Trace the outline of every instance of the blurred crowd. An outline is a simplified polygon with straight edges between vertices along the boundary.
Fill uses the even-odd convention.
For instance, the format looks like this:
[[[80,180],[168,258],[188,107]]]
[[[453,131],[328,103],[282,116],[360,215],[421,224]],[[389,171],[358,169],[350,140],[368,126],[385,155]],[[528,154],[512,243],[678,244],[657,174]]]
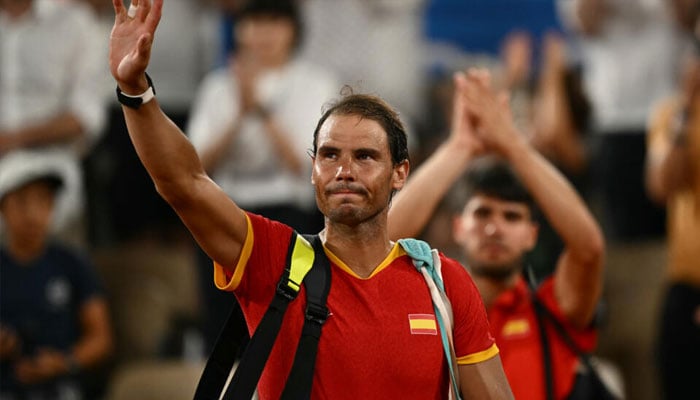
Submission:
[[[192,141],[209,175],[243,208],[284,222],[303,232],[318,232],[324,221],[314,206],[308,155],[314,127],[326,103],[347,90],[378,94],[398,109],[409,130],[412,169],[416,169],[450,134],[454,72],[473,67],[489,68],[496,88],[507,90],[514,119],[536,149],[560,169],[586,201],[603,228],[607,246],[602,307],[597,318],[601,336],[596,354],[611,363],[627,399],[683,399],[700,373],[700,124],[696,110],[700,110],[700,0],[298,0],[293,26],[250,18],[246,0],[166,0],[148,72],[156,84],[159,105]],[[48,399],[125,399],[139,392],[142,398],[190,398],[203,364],[227,315],[238,312],[234,298],[213,288],[211,263],[167,204],[159,196],[132,147],[108,67],[108,39],[115,15],[108,0],[0,0],[0,302],[0,350],[3,388],[21,385],[60,381]],[[447,195],[420,236],[450,256],[460,259],[460,251],[451,234],[453,208]],[[528,258],[541,278],[551,272],[563,244],[546,221],[541,220],[539,242]],[[40,258],[43,271],[35,275],[20,274],[9,267]],[[7,382],[15,357],[26,364],[11,382]],[[41,368],[30,369],[30,349]]]

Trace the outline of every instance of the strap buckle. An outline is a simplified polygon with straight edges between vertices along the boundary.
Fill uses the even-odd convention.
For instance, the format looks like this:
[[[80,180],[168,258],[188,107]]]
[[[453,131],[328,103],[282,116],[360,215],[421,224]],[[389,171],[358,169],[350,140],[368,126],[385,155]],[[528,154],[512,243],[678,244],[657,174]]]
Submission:
[[[276,293],[280,295],[289,301],[294,300],[298,294],[298,290],[295,290],[288,285],[289,279],[285,280],[283,279],[278,282],[276,290]]]
[[[306,308],[305,317],[308,320],[316,323],[319,325],[323,325],[327,319],[329,315],[329,311],[327,307],[318,305],[313,303],[308,303]]]

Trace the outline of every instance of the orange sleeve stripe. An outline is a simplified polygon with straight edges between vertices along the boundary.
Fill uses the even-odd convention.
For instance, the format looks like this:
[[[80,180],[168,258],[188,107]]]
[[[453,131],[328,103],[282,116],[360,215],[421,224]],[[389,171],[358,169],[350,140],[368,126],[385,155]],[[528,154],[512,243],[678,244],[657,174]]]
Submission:
[[[490,347],[483,351],[471,354],[457,358],[457,363],[460,365],[465,365],[478,363],[489,359],[495,356],[499,353],[499,349],[495,343]]]
[[[214,260],[214,283],[217,288],[224,291],[232,291],[236,289],[240,283],[248,261],[252,252],[254,237],[252,226],[249,216],[246,213],[247,229],[246,239],[242,249],[236,266],[233,271],[233,275],[227,274],[225,269]]]

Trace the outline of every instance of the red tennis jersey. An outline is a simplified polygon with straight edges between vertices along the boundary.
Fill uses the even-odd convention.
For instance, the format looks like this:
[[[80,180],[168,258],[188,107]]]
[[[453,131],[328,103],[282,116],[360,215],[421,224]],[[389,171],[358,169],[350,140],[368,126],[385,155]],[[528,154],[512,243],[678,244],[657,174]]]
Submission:
[[[331,261],[331,287],[327,302],[330,315],[323,328],[316,362],[312,393],[312,399],[443,399],[448,396],[449,374],[427,284],[399,245],[395,245],[392,251],[367,279],[360,278],[326,248],[326,253]],[[221,290],[233,290],[242,307],[250,332],[254,331],[268,307],[286,262],[287,248],[293,231],[290,227],[254,214],[248,214],[248,233],[241,256],[232,276],[227,276],[222,267],[215,263],[215,283]],[[485,309],[478,292],[467,272],[459,263],[441,255],[443,277],[455,318],[454,338],[456,355],[460,364],[476,363],[489,359],[499,353],[494,340],[490,334]],[[303,287],[297,299],[291,303],[284,318],[282,327],[258,386],[259,399],[279,399],[290,369],[304,320],[305,291]]]
[[[503,366],[515,398],[520,399],[546,399],[546,393],[541,340],[535,312],[530,296],[529,289],[526,283],[521,277],[512,289],[501,294],[489,309],[488,314],[491,330],[499,347]],[[551,351],[555,399],[565,399],[572,389],[577,366],[577,356],[567,346],[549,322],[546,326]],[[597,335],[595,329],[577,330],[570,325],[562,314],[554,296],[553,278],[551,277],[544,281],[537,291],[537,296],[564,326],[571,337],[583,351],[592,351],[596,345]]]

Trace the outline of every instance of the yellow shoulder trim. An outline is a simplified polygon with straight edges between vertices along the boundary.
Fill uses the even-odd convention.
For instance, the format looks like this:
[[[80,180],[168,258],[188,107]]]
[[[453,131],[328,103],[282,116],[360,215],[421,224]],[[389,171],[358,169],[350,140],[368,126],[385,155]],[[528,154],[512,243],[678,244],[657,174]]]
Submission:
[[[234,273],[230,280],[228,281],[224,268],[215,261],[214,262],[214,282],[216,287],[221,290],[228,291],[232,291],[236,289],[240,283],[246,266],[252,251],[254,240],[254,236],[251,222],[248,215],[246,213],[247,230],[246,239],[242,249],[236,266],[234,269]]]
[[[473,364],[485,361],[499,354],[499,350],[495,342],[491,347],[483,351],[471,354],[457,358],[457,364],[462,365]]]

